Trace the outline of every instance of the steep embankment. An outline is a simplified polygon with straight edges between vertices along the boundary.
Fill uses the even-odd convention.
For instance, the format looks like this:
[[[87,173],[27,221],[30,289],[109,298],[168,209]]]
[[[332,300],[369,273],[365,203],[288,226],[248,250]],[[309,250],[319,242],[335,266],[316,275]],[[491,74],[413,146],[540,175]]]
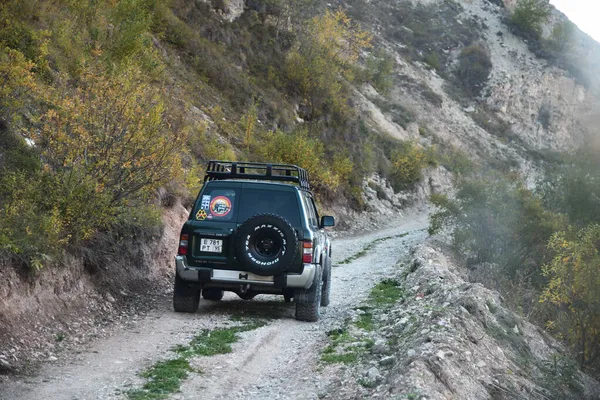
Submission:
[[[508,309],[500,295],[468,280],[466,271],[459,267],[444,243],[430,239],[412,249],[410,258],[401,263],[394,276],[401,290],[402,300],[386,308],[371,305],[355,310],[352,320],[340,328],[352,340],[337,341],[336,354],[350,354],[353,340],[374,343],[370,351],[358,364],[347,367],[327,367],[323,374],[339,376],[328,390],[329,398],[344,399],[363,398],[502,399],[600,399],[600,384],[580,372],[570,359],[564,356],[564,348],[540,328],[531,324]]]
[[[62,268],[49,268],[32,275],[20,275],[11,267],[0,268],[0,367],[0,371],[16,370],[34,364],[38,361],[54,361],[64,347],[88,342],[103,336],[107,333],[106,329],[128,322],[132,315],[155,306],[153,299],[156,295],[161,296],[171,288],[172,265],[177,247],[181,226],[187,217],[187,211],[179,204],[166,211],[163,217],[164,228],[160,237],[144,243],[130,237],[131,244],[136,250],[135,254],[102,254],[104,262],[101,271],[95,271],[83,265],[81,258],[71,257]]]
[[[390,2],[382,1],[376,7],[358,0],[349,2],[352,15],[368,24],[376,36],[379,44],[395,56],[397,76],[396,83],[387,99],[368,87],[362,88],[362,106],[374,127],[403,139],[416,138],[427,144],[427,132],[436,141],[457,146],[470,154],[488,162],[495,159],[517,166],[534,160],[531,153],[549,150],[564,151],[579,147],[589,135],[597,133],[598,105],[598,81],[592,71],[600,54],[600,46],[578,31],[566,56],[582,64],[577,66],[592,78],[584,84],[582,79],[559,67],[551,60],[536,56],[523,38],[515,35],[507,23],[509,10],[514,8],[514,2],[507,2],[507,8],[485,0],[464,1],[456,3],[440,1]],[[456,79],[462,50],[473,45],[481,46],[488,55],[492,66],[478,96],[461,94],[461,81]],[[555,9],[545,29],[549,32],[561,19]]]

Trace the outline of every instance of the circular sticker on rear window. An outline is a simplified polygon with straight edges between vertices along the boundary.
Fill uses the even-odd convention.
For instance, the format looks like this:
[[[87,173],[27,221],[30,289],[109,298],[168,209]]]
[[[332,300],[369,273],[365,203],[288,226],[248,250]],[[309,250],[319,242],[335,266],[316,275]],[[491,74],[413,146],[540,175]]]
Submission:
[[[224,196],[218,196],[213,199],[210,203],[210,213],[216,217],[223,217],[229,214],[231,210],[231,203],[230,199]]]

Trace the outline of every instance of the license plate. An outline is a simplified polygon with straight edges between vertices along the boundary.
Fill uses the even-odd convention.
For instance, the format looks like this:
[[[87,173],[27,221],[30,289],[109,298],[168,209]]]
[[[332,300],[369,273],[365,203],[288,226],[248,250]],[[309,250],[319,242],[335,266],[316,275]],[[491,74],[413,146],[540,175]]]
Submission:
[[[200,247],[200,251],[203,252],[208,252],[221,253],[222,251],[223,241],[218,239],[201,239]]]

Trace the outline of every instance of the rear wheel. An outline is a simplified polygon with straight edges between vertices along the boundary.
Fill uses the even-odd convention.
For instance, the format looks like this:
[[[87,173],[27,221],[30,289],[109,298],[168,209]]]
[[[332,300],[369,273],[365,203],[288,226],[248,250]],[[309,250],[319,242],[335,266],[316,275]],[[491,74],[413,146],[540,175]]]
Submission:
[[[323,281],[323,285],[321,299],[321,306],[325,307],[329,305],[330,301],[331,281],[332,277],[331,276],[332,271],[331,262],[331,258],[327,257],[324,264]]]
[[[224,291],[219,289],[216,289],[211,288],[207,289],[203,289],[202,292],[202,297],[206,300],[216,301],[220,301],[223,297],[224,295]]]
[[[296,310],[295,315],[296,319],[302,321],[315,322],[319,320],[320,316],[320,312],[323,278],[323,271],[321,266],[317,266],[317,271],[311,288],[307,290],[299,290],[295,293],[294,298],[296,305]]]
[[[173,300],[173,307],[175,312],[195,313],[197,311],[199,303],[201,290],[193,285],[181,279],[177,273],[175,276]]]

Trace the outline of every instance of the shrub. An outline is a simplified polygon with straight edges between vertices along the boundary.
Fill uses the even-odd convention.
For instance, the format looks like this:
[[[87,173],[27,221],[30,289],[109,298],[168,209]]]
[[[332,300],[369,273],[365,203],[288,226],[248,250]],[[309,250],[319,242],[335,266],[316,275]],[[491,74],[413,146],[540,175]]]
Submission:
[[[492,64],[489,51],[480,44],[474,44],[461,51],[458,68],[456,75],[461,85],[468,94],[472,96],[478,96],[484,88],[492,68]]]
[[[288,54],[286,62],[286,73],[293,89],[301,94],[309,109],[306,115],[309,119],[323,114],[326,108],[339,114],[347,113],[347,103],[348,96],[343,90],[343,78],[352,80],[352,71],[362,49],[370,46],[370,35],[350,20],[343,11],[332,12],[328,10],[323,16],[313,18],[309,24],[307,31],[296,46]]]
[[[442,68],[441,67],[440,59],[437,53],[434,52],[430,52],[424,59],[425,63],[430,67],[435,70],[438,71]]]
[[[499,264],[501,273],[511,278],[518,274],[531,277],[534,284],[540,286],[543,282],[538,268],[547,258],[546,243],[552,234],[565,226],[565,218],[544,209],[541,200],[536,197],[518,180],[500,175],[493,175],[486,178],[481,177],[460,181],[454,201],[442,195],[432,197],[432,202],[440,209],[430,217],[430,233],[435,233],[443,227],[453,227],[453,241],[456,248],[461,254],[467,254],[474,263],[490,262]]]
[[[435,156],[436,160],[449,171],[461,176],[465,176],[471,174],[474,170],[474,164],[473,162],[466,153],[450,145],[443,145],[441,150],[436,148],[437,152]]]
[[[390,54],[381,49],[373,54],[369,54],[366,60],[366,69],[367,79],[377,90],[383,94],[388,94],[393,85],[393,75],[395,60]]]
[[[409,188],[421,179],[422,175],[422,169],[426,167],[429,161],[425,151],[412,142],[405,142],[399,144],[398,148],[392,152],[391,163],[392,161],[391,182],[395,191]]]
[[[572,230],[560,232],[553,235],[547,246],[556,254],[551,262],[543,266],[543,271],[550,279],[541,299],[557,306],[558,312],[557,320],[550,323],[550,327],[562,334],[575,350],[578,355],[582,367],[598,365],[597,361],[600,357],[600,286],[600,276],[598,269],[600,262],[600,225],[594,223],[576,233]]]
[[[545,177],[540,180],[537,185],[537,191],[544,203],[545,207],[555,212],[564,213],[569,219],[570,223],[578,228],[582,228],[593,223],[600,223],[600,158],[594,145],[588,145],[585,150],[581,150],[571,155],[564,156],[559,160],[550,164]]]
[[[540,37],[542,33],[542,27],[547,21],[550,15],[550,9],[547,1],[543,0],[519,0],[516,7],[511,16],[511,23],[516,29],[517,33],[528,36],[531,35],[536,38]]]
[[[111,61],[125,61],[139,55],[148,48],[151,48],[151,39],[149,33],[151,27],[154,21],[156,6],[156,0],[123,0],[116,3],[116,5],[111,11],[110,20],[114,27],[113,31],[109,34],[107,42]]]
[[[549,129],[552,118],[552,112],[551,105],[547,103],[545,103],[540,106],[538,114],[538,121],[546,131]]]
[[[0,48],[0,119],[4,120],[8,123],[13,122],[18,110],[24,105],[28,95],[37,88],[33,73],[34,63],[27,60],[23,54],[19,51],[8,48]]]
[[[311,181],[316,189],[327,190],[335,192],[340,187],[340,177],[337,175],[327,166],[323,143],[319,139],[311,137],[306,128],[300,128],[290,134],[280,131],[269,132],[257,141],[255,144],[254,154],[262,160],[298,165],[307,170]]]
[[[56,171],[80,171],[83,178],[96,185],[95,192],[111,192],[112,202],[117,203],[147,199],[159,187],[177,176],[180,171],[180,163],[176,153],[184,142],[185,130],[171,131],[167,122],[165,106],[160,93],[145,82],[141,71],[133,67],[121,75],[111,76],[104,75],[100,67],[88,68],[81,76],[78,87],[73,89],[65,83],[57,90],[43,93],[51,107],[42,118],[43,123],[39,131],[30,129],[26,135],[41,148],[44,159]]]
[[[570,50],[574,43],[574,36],[576,31],[576,27],[573,23],[569,21],[565,21],[554,26],[548,43],[551,48],[556,51],[560,53],[565,53]]]

